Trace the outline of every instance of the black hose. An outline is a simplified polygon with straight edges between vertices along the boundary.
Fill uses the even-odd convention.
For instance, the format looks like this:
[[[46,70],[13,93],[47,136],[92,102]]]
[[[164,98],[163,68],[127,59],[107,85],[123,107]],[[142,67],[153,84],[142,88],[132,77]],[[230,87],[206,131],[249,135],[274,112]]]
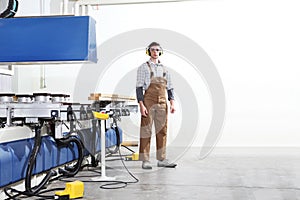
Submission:
[[[13,17],[16,13],[18,9],[18,1],[16,0],[9,0],[9,3],[7,9],[0,14],[0,18],[9,18]]]
[[[117,139],[115,147],[113,150],[109,149],[109,153],[114,154],[118,152],[119,151],[120,143],[120,134],[118,126],[111,128],[115,131],[116,135],[116,141]]]
[[[41,146],[41,129],[39,126],[35,126],[35,141],[33,149],[31,153],[27,168],[26,172],[25,183],[25,189],[26,193],[34,195],[35,194],[41,190],[50,179],[52,176],[56,175],[56,172],[52,170],[48,172],[46,176],[44,178],[40,183],[39,185],[34,187],[33,189],[31,186],[31,181],[32,171],[35,165],[37,156]]]
[[[78,160],[76,164],[72,167],[70,167],[66,166],[65,169],[61,168],[59,168],[59,173],[64,174],[62,175],[67,176],[69,177],[74,176],[78,173],[81,168],[81,167],[84,157],[83,151],[84,149],[82,142],[78,138],[74,136],[67,137],[69,138],[59,140],[59,142],[62,142],[64,144],[71,144],[69,143],[73,142],[77,145],[78,151]]]

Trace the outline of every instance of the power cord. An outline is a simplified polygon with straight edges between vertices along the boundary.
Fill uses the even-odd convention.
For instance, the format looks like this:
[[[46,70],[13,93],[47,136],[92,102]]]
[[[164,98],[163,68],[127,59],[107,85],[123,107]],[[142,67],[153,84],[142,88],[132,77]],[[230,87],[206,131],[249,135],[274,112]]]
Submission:
[[[135,180],[133,181],[120,181],[116,180],[110,181],[102,181],[82,180],[80,181],[87,183],[106,183],[101,185],[100,184],[99,188],[104,189],[118,189],[125,188],[128,184],[133,183],[138,183],[139,181],[139,179],[132,174],[134,173],[131,173],[125,164],[124,161],[123,157],[119,148],[118,152],[120,159],[118,160],[121,160],[122,164],[126,170],[129,175]],[[68,182],[69,181],[63,178],[60,178],[59,180],[64,182]],[[76,178],[81,177],[79,178],[88,177],[92,177],[90,176],[76,176]],[[94,172],[98,173],[95,171],[94,171]],[[96,176],[91,176],[94,177]]]
[[[5,188],[4,191],[5,195],[9,197],[4,200],[19,200],[24,199],[23,197],[18,199],[17,197],[21,196],[21,195],[29,197],[39,197],[43,199],[56,199],[54,195],[41,195],[41,194],[50,192],[59,190],[63,190],[66,188],[54,188],[46,190],[40,191],[40,192],[35,194],[29,193],[25,191],[21,191],[11,188]],[[11,193],[17,193],[14,195],[10,194]],[[9,192],[10,190],[10,193]]]
[[[128,147],[123,145],[120,145],[123,147],[130,151],[130,152],[135,153],[135,151],[134,151]]]
[[[135,181],[104,181],[109,183],[105,184],[104,184],[99,187],[102,189],[117,189],[124,188],[130,183],[138,183],[139,181],[139,179],[132,174],[127,167],[124,162],[124,160],[121,154],[120,149],[118,150],[120,158],[120,159],[124,167],[128,173],[134,180]],[[110,186],[118,185],[120,184],[125,184],[122,186],[116,187],[112,187]]]

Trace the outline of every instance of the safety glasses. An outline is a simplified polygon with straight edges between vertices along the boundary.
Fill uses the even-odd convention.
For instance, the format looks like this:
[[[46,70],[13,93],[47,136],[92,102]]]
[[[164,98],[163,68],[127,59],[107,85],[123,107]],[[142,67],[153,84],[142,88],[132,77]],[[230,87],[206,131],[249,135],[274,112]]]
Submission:
[[[162,50],[160,49],[150,48],[150,51],[154,52],[152,51],[157,51],[158,52]]]

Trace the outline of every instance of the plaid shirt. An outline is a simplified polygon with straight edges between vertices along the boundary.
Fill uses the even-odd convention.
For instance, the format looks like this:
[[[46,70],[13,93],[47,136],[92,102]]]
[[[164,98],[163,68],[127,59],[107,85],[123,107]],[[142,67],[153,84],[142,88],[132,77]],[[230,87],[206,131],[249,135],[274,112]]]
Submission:
[[[136,87],[143,87],[144,90],[147,90],[149,86],[151,81],[150,78],[150,71],[147,63],[144,63],[138,68],[137,72],[137,76]],[[153,77],[163,77],[163,72],[165,67],[160,63],[156,64],[149,60],[150,65],[153,72]],[[172,84],[170,75],[166,69],[165,71],[166,73],[167,85],[166,89],[168,90],[173,89],[173,85]]]

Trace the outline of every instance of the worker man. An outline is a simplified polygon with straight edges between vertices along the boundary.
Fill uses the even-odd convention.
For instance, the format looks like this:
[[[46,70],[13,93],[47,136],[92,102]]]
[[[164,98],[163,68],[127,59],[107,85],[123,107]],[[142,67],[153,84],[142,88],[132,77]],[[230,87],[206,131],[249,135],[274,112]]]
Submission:
[[[166,89],[170,103],[170,112],[175,113],[174,100],[174,91],[169,73],[164,65],[160,62],[159,57],[163,54],[163,50],[158,42],[153,42],[146,48],[146,54],[150,56],[150,60],[144,63],[138,68],[137,73],[136,94],[140,109],[141,117],[140,137],[139,158],[142,162],[142,169],[153,169],[149,161],[150,145],[153,121],[154,122],[156,137],[156,159],[158,160],[157,167],[176,167],[176,164],[169,162],[166,158],[167,123],[168,115],[168,109],[166,97]]]

